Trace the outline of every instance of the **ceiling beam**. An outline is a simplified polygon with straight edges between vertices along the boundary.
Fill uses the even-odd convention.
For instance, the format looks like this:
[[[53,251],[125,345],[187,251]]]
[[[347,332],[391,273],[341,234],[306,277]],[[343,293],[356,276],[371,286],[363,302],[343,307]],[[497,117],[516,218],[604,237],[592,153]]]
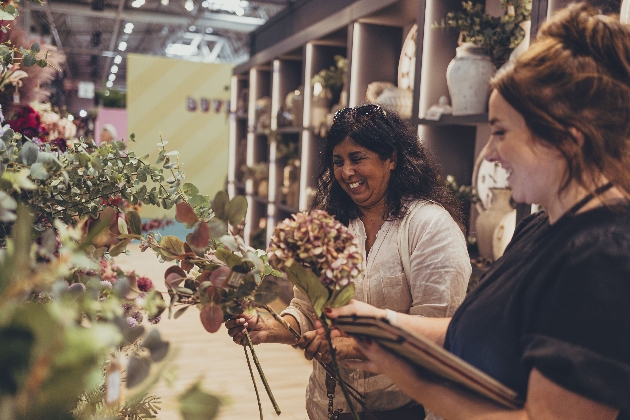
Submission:
[[[120,30],[121,19],[125,3],[125,0],[117,0],[119,1],[114,22],[114,26],[110,42],[109,49],[111,51],[113,51],[116,45],[118,39],[118,35]],[[109,71],[110,67],[112,63],[112,57],[107,57],[105,65],[103,69],[102,78],[104,80]]]
[[[49,4],[45,3],[42,7],[43,7],[49,22],[51,32],[55,40],[57,50],[62,54],[64,53],[63,47],[53,18]],[[72,73],[70,67],[70,65],[66,59],[65,61],[66,75],[68,79],[72,79]]]
[[[258,18],[206,12],[194,22],[197,25],[202,25],[216,29],[225,29],[240,32],[250,32],[262,25],[265,20]],[[139,10],[124,10],[121,12],[120,19],[132,22],[183,26],[191,24],[191,17],[169,13]],[[118,16],[118,10],[108,9],[101,11],[92,10],[90,6],[73,3],[55,2],[53,13],[116,20]],[[30,6],[31,10],[38,10],[47,11],[47,5],[40,5],[33,2]]]

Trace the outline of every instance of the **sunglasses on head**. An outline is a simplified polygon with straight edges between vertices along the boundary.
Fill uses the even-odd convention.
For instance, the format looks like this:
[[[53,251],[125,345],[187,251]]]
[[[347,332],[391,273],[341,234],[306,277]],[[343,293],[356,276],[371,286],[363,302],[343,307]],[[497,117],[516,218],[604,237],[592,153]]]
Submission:
[[[378,114],[385,118],[386,112],[380,105],[376,104],[363,104],[365,105],[360,105],[353,108],[344,108],[339,110],[335,113],[333,118],[333,122],[336,122],[350,115],[355,122],[360,124]]]

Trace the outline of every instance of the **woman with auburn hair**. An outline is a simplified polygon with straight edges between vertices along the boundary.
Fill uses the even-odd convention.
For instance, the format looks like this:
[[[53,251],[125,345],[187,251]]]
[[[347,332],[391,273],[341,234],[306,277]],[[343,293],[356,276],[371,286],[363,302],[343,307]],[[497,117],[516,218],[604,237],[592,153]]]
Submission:
[[[515,201],[542,204],[545,210],[530,216],[520,223],[503,257],[496,261],[450,319],[411,318],[400,313],[396,323],[429,338],[517,392],[524,401],[522,410],[508,410],[456,389],[431,382],[410,365],[372,342],[363,341],[360,347],[367,360],[346,363],[351,366],[387,375],[396,385],[426,407],[447,419],[630,419],[630,27],[583,4],[574,4],[556,13],[543,27],[529,50],[493,79],[489,108],[491,135],[486,150],[486,160],[499,162],[507,171]],[[327,316],[356,315],[384,316],[385,312],[355,300],[343,308],[327,309]]]
[[[354,298],[379,308],[406,313],[413,317],[440,317],[451,316],[464,298],[471,271],[464,235],[459,225],[460,211],[457,201],[440,181],[437,170],[424,146],[418,140],[417,133],[396,114],[375,104],[366,104],[337,111],[325,143],[322,169],[317,190],[311,208],[325,210],[343,223],[358,240],[363,259],[363,272],[356,280]],[[244,328],[248,328],[255,344],[277,342],[296,345],[303,349],[307,360],[314,359],[313,370],[308,384],[306,408],[310,420],[351,419],[350,409],[339,386],[328,376],[320,362],[330,363],[329,344],[317,336],[312,317],[314,310],[306,295],[294,287],[294,297],[289,306],[281,315],[303,337],[299,342],[275,320],[264,319],[254,314],[242,314],[225,323],[235,343],[241,343]],[[345,381],[364,397],[351,402],[363,420],[416,420],[424,418],[424,409],[400,390],[385,375],[374,375],[355,369],[343,369],[342,374]],[[339,337],[335,342],[337,358],[343,360],[364,358],[354,338]]]

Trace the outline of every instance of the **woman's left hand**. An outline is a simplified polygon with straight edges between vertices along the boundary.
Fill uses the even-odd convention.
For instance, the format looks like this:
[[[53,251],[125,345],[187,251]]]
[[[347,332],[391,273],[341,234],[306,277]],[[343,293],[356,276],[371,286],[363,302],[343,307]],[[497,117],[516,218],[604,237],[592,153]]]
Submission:
[[[297,347],[304,349],[304,355],[307,360],[311,360],[314,358],[325,363],[330,363],[332,360],[329,345],[324,336],[318,335],[316,330],[303,333],[301,340],[297,343]],[[355,339],[347,337],[338,337],[333,339],[333,343],[336,353],[337,360],[356,359],[364,359],[364,355],[359,348]]]

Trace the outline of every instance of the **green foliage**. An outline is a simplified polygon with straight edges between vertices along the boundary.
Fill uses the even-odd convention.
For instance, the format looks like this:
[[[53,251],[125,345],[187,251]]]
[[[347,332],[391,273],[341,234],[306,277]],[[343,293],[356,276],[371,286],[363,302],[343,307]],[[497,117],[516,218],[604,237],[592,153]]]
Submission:
[[[459,199],[462,201],[469,202],[474,204],[480,201],[479,197],[471,186],[458,185],[454,176],[448,175],[443,182],[448,189]]]
[[[127,148],[124,142],[103,143],[99,147],[83,142],[76,143],[64,153],[52,149],[49,143],[41,151],[29,140],[22,140],[21,135],[8,130],[0,141],[0,156],[2,163],[0,169],[0,190],[3,194],[0,198],[0,217],[5,220],[12,204],[3,204],[6,196],[29,205],[34,216],[36,231],[43,232],[57,217],[69,226],[89,216],[96,218],[109,205],[107,200],[120,195],[134,205],[140,203],[155,205],[168,209],[180,202],[194,199],[200,212],[207,216],[210,212],[208,198],[198,195],[189,197],[179,188],[185,174],[179,167],[178,161],[173,163],[162,146],[160,152],[159,167],[147,163],[148,156],[139,157]],[[139,235],[141,224],[138,216],[133,221],[133,234]],[[7,233],[0,225],[0,241]],[[124,247],[119,247],[112,252],[124,251]]]
[[[225,320],[252,307],[263,307],[268,303],[276,299],[279,294],[279,286],[262,281],[268,275],[279,276],[283,275],[269,266],[265,252],[248,247],[239,235],[244,223],[247,210],[247,200],[240,195],[230,199],[225,191],[218,191],[211,203],[209,213],[205,211],[205,205],[194,208],[189,202],[182,202],[177,205],[177,220],[195,229],[187,237],[185,242],[174,236],[159,237],[152,232],[143,237],[142,249],[150,248],[164,261],[179,261],[179,265],[173,265],[165,271],[165,283],[170,295],[169,314],[175,309],[174,317],[178,318],[190,306],[198,306],[200,310],[200,319],[205,329],[210,332],[216,332]],[[189,195],[197,196],[198,188],[186,183],[183,188]]]
[[[455,28],[460,30],[462,41],[471,42],[483,48],[490,57],[494,65],[498,68],[508,60],[511,52],[523,40],[525,32],[519,24],[530,19],[532,4],[532,0],[501,0],[501,4],[506,13],[501,17],[496,17],[485,14],[483,4],[470,1],[462,1],[462,11],[448,12],[446,19],[439,24],[435,23],[432,27]],[[510,13],[513,9],[514,13]]]
[[[347,64],[348,63],[347,59],[340,55],[334,55],[335,65],[329,67],[329,69],[324,69],[312,77],[311,84],[314,85],[318,82],[324,88],[339,88],[343,86],[346,80]]]
[[[104,107],[117,108],[126,108],[126,93],[122,91],[114,89],[106,89],[101,91],[97,91],[96,94],[99,99]]]

